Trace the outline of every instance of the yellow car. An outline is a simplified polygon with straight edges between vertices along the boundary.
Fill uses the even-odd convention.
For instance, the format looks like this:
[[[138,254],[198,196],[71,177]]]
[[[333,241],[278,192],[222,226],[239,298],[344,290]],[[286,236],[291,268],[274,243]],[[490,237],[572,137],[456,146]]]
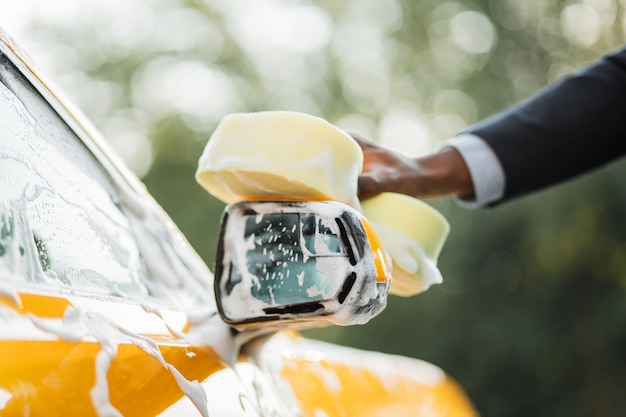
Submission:
[[[9,416],[330,416],[472,416],[477,415],[461,389],[440,369],[423,361],[340,347],[305,339],[287,329],[262,338],[244,339],[218,316],[213,286],[213,276],[167,216],[130,171],[112,153],[84,117],[52,91],[7,36],[0,31],[0,417]]]

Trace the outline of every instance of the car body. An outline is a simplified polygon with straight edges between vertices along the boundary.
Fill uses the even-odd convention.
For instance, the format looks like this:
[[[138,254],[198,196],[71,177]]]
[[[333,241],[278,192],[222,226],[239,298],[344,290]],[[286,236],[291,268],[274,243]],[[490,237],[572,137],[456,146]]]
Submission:
[[[88,121],[52,88],[4,32],[0,32],[0,416],[312,416],[389,416],[394,415],[475,416],[472,406],[458,385],[437,367],[419,360],[357,350],[309,340],[287,330],[244,343],[217,315],[212,274],[138,179],[123,165]]]

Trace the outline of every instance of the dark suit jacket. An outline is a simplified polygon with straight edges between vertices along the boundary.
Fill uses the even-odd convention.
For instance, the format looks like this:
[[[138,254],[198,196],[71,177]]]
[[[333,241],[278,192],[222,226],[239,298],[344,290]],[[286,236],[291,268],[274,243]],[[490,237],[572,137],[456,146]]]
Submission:
[[[552,185],[603,165],[626,154],[626,50],[625,46],[541,91],[529,99],[475,125],[466,130],[483,138],[496,154],[505,170],[506,186],[503,201]]]

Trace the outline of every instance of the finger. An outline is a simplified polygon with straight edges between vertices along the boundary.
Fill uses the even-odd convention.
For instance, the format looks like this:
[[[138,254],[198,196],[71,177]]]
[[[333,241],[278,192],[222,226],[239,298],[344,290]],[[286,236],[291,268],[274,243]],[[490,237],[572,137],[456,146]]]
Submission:
[[[361,136],[357,134],[350,133],[350,135],[357,143],[360,146],[365,149],[371,149],[380,148],[375,143],[368,139],[366,139]]]
[[[372,176],[368,174],[364,174],[358,177],[358,188],[357,193],[360,200],[364,200],[375,196],[380,194],[380,189],[378,181]]]

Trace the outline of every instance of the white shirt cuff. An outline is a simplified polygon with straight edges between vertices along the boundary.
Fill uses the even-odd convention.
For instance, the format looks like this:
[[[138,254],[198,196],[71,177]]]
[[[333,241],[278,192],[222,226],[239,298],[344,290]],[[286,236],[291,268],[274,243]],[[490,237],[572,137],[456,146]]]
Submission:
[[[473,199],[458,199],[459,204],[471,208],[478,208],[497,201],[503,197],[505,189],[505,176],[504,171],[496,155],[486,142],[476,135],[470,134],[462,134],[446,141],[443,145],[445,147],[453,147],[460,153],[469,169],[474,187],[475,194]]]

